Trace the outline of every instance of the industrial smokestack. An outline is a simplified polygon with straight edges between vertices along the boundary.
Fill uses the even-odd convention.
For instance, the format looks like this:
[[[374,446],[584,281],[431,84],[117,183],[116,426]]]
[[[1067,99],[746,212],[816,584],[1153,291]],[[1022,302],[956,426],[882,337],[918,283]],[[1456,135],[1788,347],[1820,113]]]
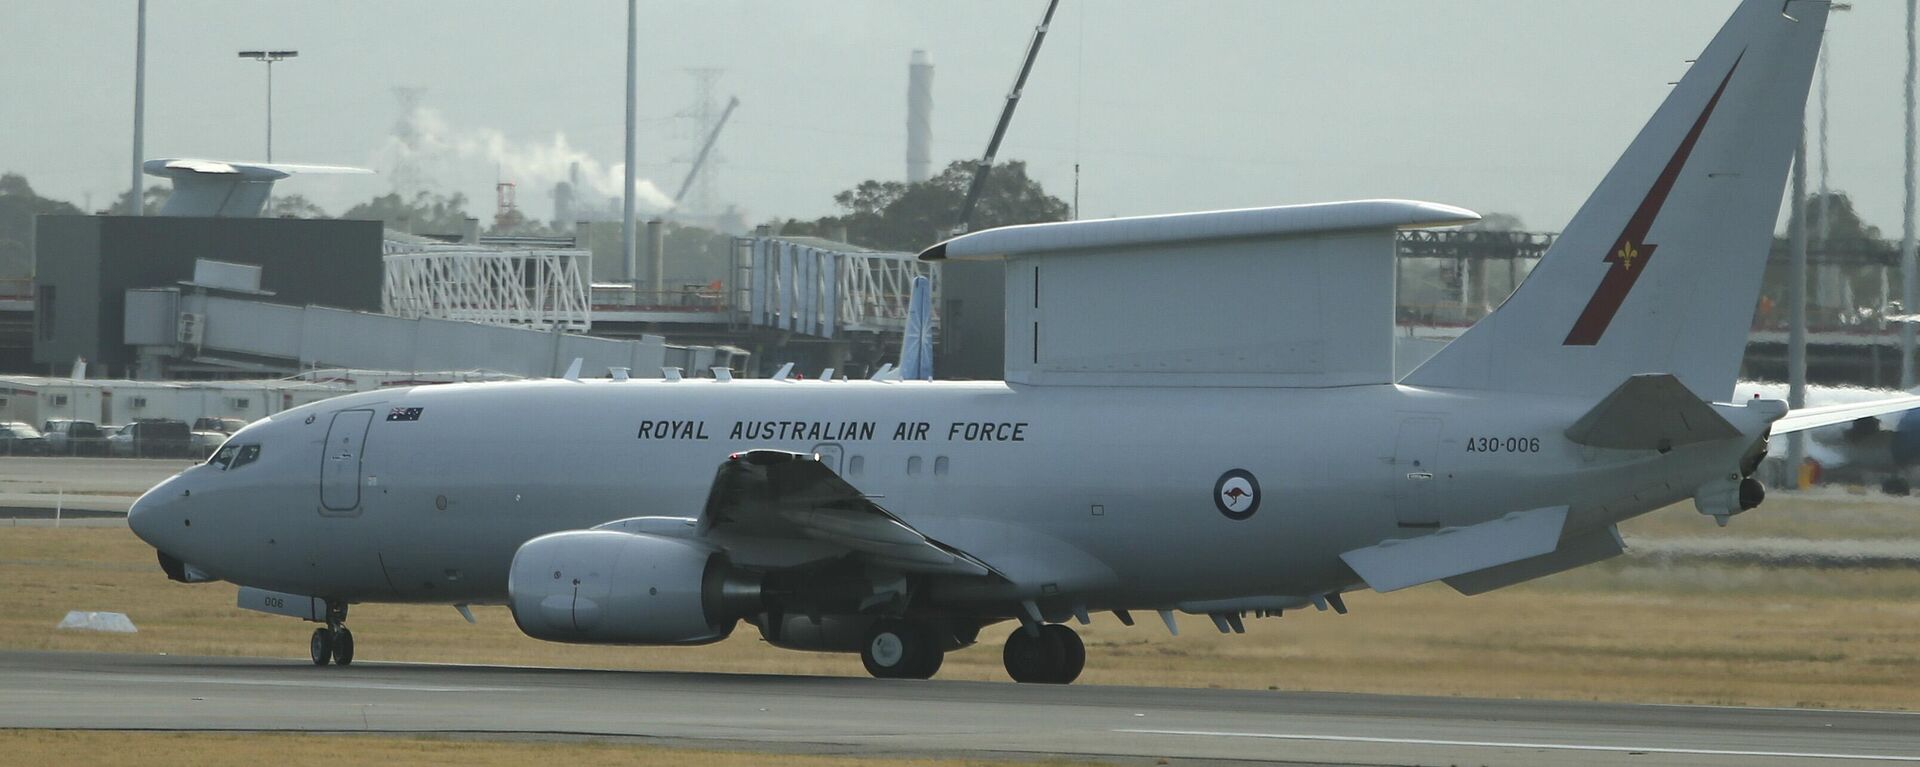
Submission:
[[[906,161],[907,166],[906,179],[908,183],[919,183],[929,179],[930,158],[933,66],[929,54],[923,50],[914,50],[911,55],[909,70]]]

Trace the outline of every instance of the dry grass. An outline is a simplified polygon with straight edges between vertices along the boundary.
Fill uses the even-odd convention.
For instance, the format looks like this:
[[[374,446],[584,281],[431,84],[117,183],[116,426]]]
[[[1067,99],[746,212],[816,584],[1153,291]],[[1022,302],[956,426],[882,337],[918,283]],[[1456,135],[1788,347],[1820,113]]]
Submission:
[[[129,764],[191,764],[205,767],[271,765],[283,767],[334,767],[341,764],[388,764],[463,767],[512,766],[533,764],[596,765],[648,765],[652,767],[825,767],[829,765],[897,765],[935,767],[1012,764],[1091,764],[1086,762],[1036,762],[891,758],[836,755],[796,755],[672,748],[621,741],[510,741],[429,737],[252,734],[198,734],[0,730],[0,753],[8,765]]]
[[[1760,508],[1735,517],[1727,529],[1716,528],[1711,518],[1698,514],[1689,501],[1631,520],[1621,526],[1627,538],[1703,537],[1707,536],[1877,540],[1904,539],[1920,544],[1920,497],[1891,497],[1875,491],[1839,486],[1825,486],[1800,494],[1772,492]]]
[[[1387,595],[1351,594],[1352,614],[1290,613],[1285,619],[1250,621],[1247,636],[1222,636],[1203,618],[1182,618],[1182,636],[1169,638],[1150,614],[1131,630],[1104,616],[1082,630],[1091,652],[1083,683],[1755,705],[1920,709],[1920,573],[1909,571],[1824,571],[1721,567],[1656,568],[1608,563],[1470,599],[1435,585]],[[163,579],[149,549],[123,528],[0,529],[0,648],[301,657],[309,625],[234,608],[231,585],[179,585]],[[358,656],[363,659],[795,674],[862,675],[857,657],[786,652],[765,646],[748,626],[726,642],[699,648],[578,647],[541,642],[521,636],[503,608],[475,609],[481,624],[469,627],[451,608],[362,605],[353,610]],[[1002,680],[999,643],[1008,626],[984,631],[982,645],[950,655],[941,678]],[[69,608],[127,612],[141,629],[131,636],[54,631],[53,626]]]

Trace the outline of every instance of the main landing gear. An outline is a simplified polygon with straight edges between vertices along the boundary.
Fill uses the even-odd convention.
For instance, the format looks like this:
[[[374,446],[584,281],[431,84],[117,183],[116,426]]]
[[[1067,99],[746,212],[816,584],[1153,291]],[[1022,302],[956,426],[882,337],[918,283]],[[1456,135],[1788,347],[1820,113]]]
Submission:
[[[944,661],[944,650],[939,637],[927,625],[901,620],[889,619],[875,622],[867,633],[861,651],[862,663],[873,677],[880,678],[911,679],[929,679],[938,671]]]
[[[866,635],[860,652],[863,664],[873,677],[897,679],[929,679],[939,670],[943,662],[945,645],[933,626],[908,620],[888,619],[875,622]],[[1066,684],[1075,680],[1085,667],[1086,653],[1082,640],[1073,629],[1064,624],[1039,625],[1037,634],[1023,624],[1008,637],[1003,654],[1004,666],[1013,681],[1025,683]]]
[[[1015,682],[1027,683],[1068,684],[1075,680],[1084,668],[1086,656],[1084,644],[1072,628],[1059,624],[1039,626],[1037,634],[1024,625],[1016,629],[1007,639],[1003,654],[1004,667]]]
[[[327,600],[326,627],[315,629],[310,640],[310,657],[315,666],[323,666],[331,662],[340,666],[350,665],[354,656],[354,642],[352,634],[344,625],[347,611],[346,603]]]

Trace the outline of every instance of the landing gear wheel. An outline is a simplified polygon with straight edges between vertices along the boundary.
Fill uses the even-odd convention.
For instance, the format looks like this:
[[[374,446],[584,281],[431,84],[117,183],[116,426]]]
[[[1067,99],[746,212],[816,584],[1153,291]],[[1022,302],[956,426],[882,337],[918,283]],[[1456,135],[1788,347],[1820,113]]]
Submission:
[[[1000,651],[1000,661],[1006,664],[1006,674],[1018,682],[1028,682],[1032,684],[1054,684],[1054,670],[1066,664],[1066,646],[1060,642],[1060,635],[1046,630],[1053,627],[1040,627],[1039,636],[1027,631],[1027,627],[1020,627],[1006,637],[1006,650]]]
[[[1003,662],[1011,678],[1022,683],[1066,684],[1075,680],[1084,668],[1086,654],[1084,644],[1073,629],[1064,625],[1055,624],[1043,626],[1036,637],[1023,626],[1017,629],[1009,636],[1003,654]]]
[[[882,678],[928,679],[942,666],[944,654],[932,634],[920,625],[901,620],[883,620],[875,623],[869,631],[861,652],[862,663],[873,677]]]
[[[1049,682],[1057,684],[1068,684],[1074,681],[1085,667],[1086,654],[1084,643],[1074,630],[1067,625],[1054,624],[1043,627],[1043,635],[1047,635],[1061,646],[1061,664],[1054,669]]]
[[[911,677],[918,679],[930,679],[937,673],[943,664],[944,658],[944,652],[937,647],[930,647],[930,651],[922,666],[917,670],[917,674]]]
[[[335,633],[332,640],[332,656],[334,664],[341,666],[349,666],[354,658],[354,641],[351,631],[342,626]]]
[[[332,632],[326,628],[316,628],[310,639],[310,656],[314,665],[319,666],[327,665],[332,659],[334,653]]]

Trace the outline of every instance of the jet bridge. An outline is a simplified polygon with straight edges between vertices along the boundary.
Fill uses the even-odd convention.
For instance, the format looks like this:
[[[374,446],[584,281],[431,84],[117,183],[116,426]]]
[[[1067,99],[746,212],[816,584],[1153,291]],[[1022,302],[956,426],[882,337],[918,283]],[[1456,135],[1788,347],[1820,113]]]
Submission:
[[[661,325],[718,325],[772,330],[824,339],[869,335],[898,336],[906,327],[914,278],[928,276],[936,297],[939,290],[938,268],[907,253],[870,250],[845,243],[809,237],[754,237],[735,239],[730,272],[725,278],[672,290],[652,291],[624,284],[595,284],[592,289],[592,314],[595,322]]]
[[[587,376],[604,375],[611,368],[627,368],[638,377],[656,377],[668,366],[691,371],[743,365],[745,353],[729,348],[668,345],[661,336],[648,335],[635,340],[616,340],[560,332],[427,317],[407,318],[318,306],[299,306],[271,303],[257,296],[190,286],[126,291],[125,341],[138,350],[138,378],[159,378],[181,372],[291,374],[318,367],[419,371],[481,369],[528,377],[558,376],[578,357]]]

